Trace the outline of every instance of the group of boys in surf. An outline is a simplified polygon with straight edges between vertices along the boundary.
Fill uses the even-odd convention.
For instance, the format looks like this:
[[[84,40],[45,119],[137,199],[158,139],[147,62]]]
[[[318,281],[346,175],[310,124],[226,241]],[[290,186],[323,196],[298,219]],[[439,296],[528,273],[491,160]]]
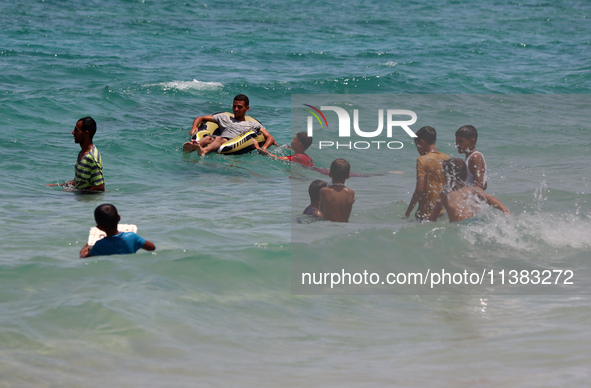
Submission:
[[[451,222],[461,221],[477,215],[483,202],[508,214],[509,210],[497,199],[485,193],[487,186],[487,166],[483,155],[475,148],[478,134],[475,127],[466,124],[456,131],[456,149],[467,157],[464,161],[439,152],[435,145],[437,135],[434,128],[426,126],[418,130],[414,141],[419,155],[416,164],[417,171],[415,188],[404,217],[408,217],[418,203],[415,219],[434,221],[446,212]],[[187,153],[196,151],[201,156],[217,151],[222,144],[236,136],[248,131],[255,131],[264,135],[264,143],[252,142],[258,152],[273,158],[297,163],[331,177],[332,182],[316,181],[310,185],[309,192],[311,202],[303,213],[316,218],[337,222],[348,222],[355,198],[355,192],[344,184],[350,176],[370,176],[365,174],[351,174],[349,162],[340,158],[333,161],[330,169],[316,167],[306,151],[312,144],[312,138],[305,132],[298,132],[291,142],[292,156],[277,156],[267,150],[272,145],[278,145],[272,135],[257,121],[246,121],[246,114],[250,108],[248,96],[239,93],[233,100],[233,117],[224,113],[196,117],[189,134],[194,135],[203,122],[211,121],[219,125],[220,134],[216,136],[207,136],[199,140],[193,139],[183,144],[183,151]],[[49,185],[69,186],[81,191],[105,191],[101,156],[92,141],[97,126],[90,116],[79,120],[72,134],[81,148],[75,168],[75,179],[66,183]]]

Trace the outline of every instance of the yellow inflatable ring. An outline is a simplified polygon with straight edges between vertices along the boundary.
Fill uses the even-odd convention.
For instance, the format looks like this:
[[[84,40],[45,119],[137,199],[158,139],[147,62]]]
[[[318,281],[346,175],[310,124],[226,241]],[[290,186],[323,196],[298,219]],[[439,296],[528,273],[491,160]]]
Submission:
[[[229,140],[221,145],[217,151],[219,154],[241,154],[249,152],[256,148],[254,146],[254,141],[258,141],[259,145],[263,145],[265,141],[265,137],[261,132],[253,131],[248,131]],[[195,140],[200,140],[207,136],[216,136],[220,134],[219,127],[216,123],[207,121],[209,122],[202,122],[198,128],[198,132],[191,138]],[[252,117],[246,115],[244,120],[249,121],[260,122]],[[234,117],[233,113],[223,112],[224,113]]]

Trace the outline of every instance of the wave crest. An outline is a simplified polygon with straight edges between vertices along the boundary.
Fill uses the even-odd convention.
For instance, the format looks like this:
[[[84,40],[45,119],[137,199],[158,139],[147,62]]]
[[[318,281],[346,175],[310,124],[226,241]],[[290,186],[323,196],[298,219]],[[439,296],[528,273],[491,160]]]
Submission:
[[[179,90],[183,91],[188,90],[214,90],[222,88],[224,85],[219,82],[208,82],[200,81],[195,79],[191,81],[181,81],[161,82],[150,86],[155,86],[160,87],[164,90]]]

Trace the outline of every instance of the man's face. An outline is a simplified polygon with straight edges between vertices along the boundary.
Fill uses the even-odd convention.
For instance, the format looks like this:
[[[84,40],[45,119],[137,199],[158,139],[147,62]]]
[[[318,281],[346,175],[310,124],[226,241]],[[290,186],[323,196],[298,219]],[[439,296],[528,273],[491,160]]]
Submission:
[[[85,133],[82,129],[82,121],[78,121],[76,124],[75,129],[71,132],[74,137],[74,139],[75,143],[79,144],[83,142],[84,137]]]
[[[249,108],[244,101],[233,100],[233,108],[234,117],[237,118],[243,118],[248,110],[249,110]]]
[[[458,151],[458,153],[462,154],[471,152],[475,147],[475,139],[470,139],[463,137],[456,136],[456,147]]]

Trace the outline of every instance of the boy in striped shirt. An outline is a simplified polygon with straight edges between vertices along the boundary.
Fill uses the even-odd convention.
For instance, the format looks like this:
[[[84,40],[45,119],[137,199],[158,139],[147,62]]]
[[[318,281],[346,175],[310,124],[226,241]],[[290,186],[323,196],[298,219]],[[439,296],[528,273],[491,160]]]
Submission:
[[[97,149],[93,144],[93,138],[96,131],[96,122],[90,117],[85,117],[78,120],[72,134],[76,143],[81,145],[81,150],[75,164],[75,179],[71,181],[61,184],[52,184],[48,186],[74,186],[77,190],[84,191],[105,191],[105,184],[102,170],[103,168],[101,155]]]

